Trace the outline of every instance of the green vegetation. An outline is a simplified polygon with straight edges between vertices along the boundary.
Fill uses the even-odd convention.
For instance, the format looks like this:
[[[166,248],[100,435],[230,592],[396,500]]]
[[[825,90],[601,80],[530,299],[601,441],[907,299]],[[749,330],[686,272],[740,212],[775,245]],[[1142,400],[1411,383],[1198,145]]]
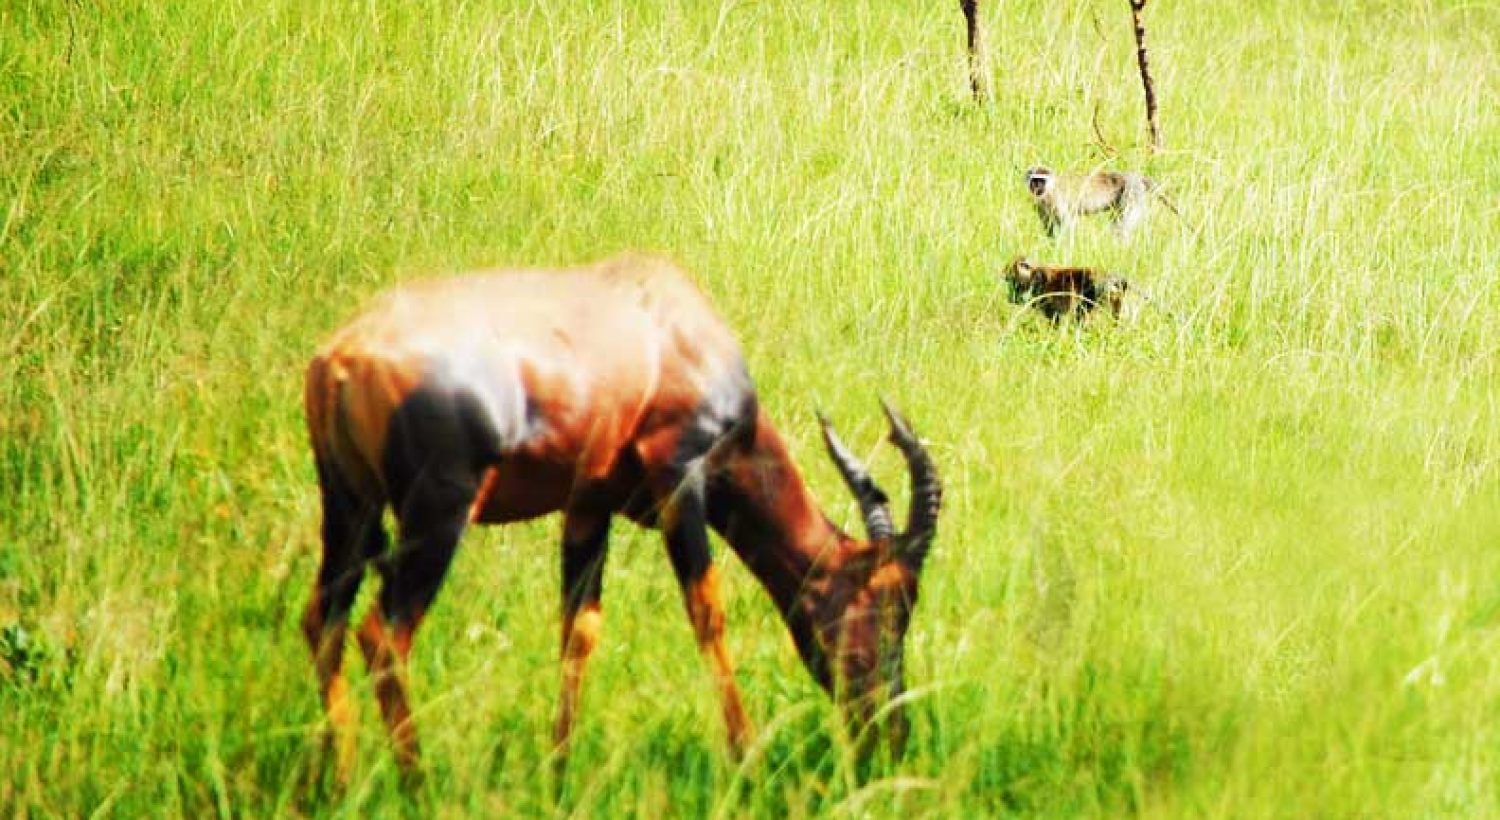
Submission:
[[[742,338],[766,402],[833,517],[854,526],[858,515],[818,445],[812,410],[822,406],[898,495],[906,491],[899,456],[882,445],[877,395],[890,394],[931,442],[947,481],[948,502],[910,639],[914,732],[907,761],[859,783],[824,698],[801,669],[768,601],[730,554],[722,555],[733,648],[760,745],[742,768],[726,758],[716,702],[656,536],[620,525],[605,580],[606,633],[591,670],[564,809],[660,816],[1492,816],[1500,812],[1500,288],[1500,8],[1489,2],[1152,3],[1148,21],[1167,151],[1148,158],[1125,1],[987,3],[997,99],[984,111],[970,104],[958,3],[629,0],[565,3],[10,0],[0,6],[0,815],[492,815],[554,812],[546,753],[558,682],[556,521],[471,532],[413,658],[430,777],[420,793],[402,795],[362,668],[351,663],[362,723],[360,770],[345,794],[304,789],[320,707],[297,621],[316,567],[317,496],[300,415],[300,372],[317,343],[367,296],[409,276],[493,263],[575,263],[623,248],[662,249],[695,271]],[[1142,167],[1163,180],[1186,220],[1159,209],[1135,243],[1120,246],[1098,219],[1058,246],[1044,239],[1018,178],[1026,165],[1098,166],[1095,115],[1119,167]],[[1156,297],[1132,324],[1055,332],[1006,303],[993,271],[1015,254],[1119,268]]]

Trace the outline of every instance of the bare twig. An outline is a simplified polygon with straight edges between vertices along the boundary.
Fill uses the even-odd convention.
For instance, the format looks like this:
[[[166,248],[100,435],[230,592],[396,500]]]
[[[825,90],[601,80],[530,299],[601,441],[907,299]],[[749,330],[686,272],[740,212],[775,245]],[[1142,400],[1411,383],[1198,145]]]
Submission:
[[[1157,116],[1157,105],[1154,86],[1149,70],[1148,55],[1145,39],[1145,31],[1143,13],[1148,0],[1129,0],[1131,6],[1137,50],[1138,65],[1144,89],[1147,119],[1151,140],[1151,148],[1153,152],[1161,149],[1161,139]]]
[[[1096,142],[1103,152],[1106,158],[1110,158],[1118,155],[1118,151],[1105,137],[1100,126],[1099,120],[1100,110],[1098,103],[1095,103],[1091,120],[1091,123]]]

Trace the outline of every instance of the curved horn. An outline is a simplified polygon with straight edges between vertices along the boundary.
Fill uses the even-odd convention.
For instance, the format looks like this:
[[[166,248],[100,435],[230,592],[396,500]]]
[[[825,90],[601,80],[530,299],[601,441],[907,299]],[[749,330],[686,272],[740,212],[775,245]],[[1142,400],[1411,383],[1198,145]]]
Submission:
[[[817,416],[821,426],[823,438],[829,454],[849,488],[858,501],[869,539],[875,541],[890,539],[894,534],[894,526],[889,508],[889,497],[874,481],[867,469],[842,442],[834,431],[831,421],[819,410]]]
[[[881,403],[890,425],[888,440],[900,449],[907,462],[911,481],[910,506],[906,528],[897,539],[897,552],[916,569],[920,568],[933,539],[942,500],[942,489],[936,468],[929,454],[917,438],[907,421],[883,397]]]

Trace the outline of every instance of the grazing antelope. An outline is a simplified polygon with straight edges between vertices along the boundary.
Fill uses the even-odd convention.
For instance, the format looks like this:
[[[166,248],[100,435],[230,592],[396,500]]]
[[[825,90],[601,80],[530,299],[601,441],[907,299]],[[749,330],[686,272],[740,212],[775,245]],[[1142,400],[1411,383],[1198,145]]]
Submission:
[[[562,690],[554,737],[560,761],[565,761],[586,664],[598,641],[602,622],[601,577],[612,515],[660,529],[700,648],[713,669],[732,751],[742,751],[751,733],[723,638],[724,620],[706,529],[717,530],[771,596],[809,673],[838,702],[857,732],[888,706],[887,738],[898,755],[907,731],[900,707],[904,639],[940,508],[941,488],[932,460],[902,417],[887,406],[891,440],[905,456],[912,485],[907,527],[896,532],[884,493],[823,419],[825,446],[860,505],[869,538],[861,542],[844,533],[821,511],[758,400],[737,341],[697,288],[670,261],[628,254],[576,269],[497,271],[407,285],[386,294],[331,337],[306,373],[306,412],[322,497],[323,559],[302,625],[312,651],[342,780],[353,762],[352,709],[341,669],[347,619],[367,564],[384,579],[378,600],[357,632],[399,764],[407,775],[418,774],[419,753],[404,674],[415,631],[433,602],[466,524],[516,521],[562,511]],[[380,517],[388,504],[396,515],[398,546],[389,551]]]

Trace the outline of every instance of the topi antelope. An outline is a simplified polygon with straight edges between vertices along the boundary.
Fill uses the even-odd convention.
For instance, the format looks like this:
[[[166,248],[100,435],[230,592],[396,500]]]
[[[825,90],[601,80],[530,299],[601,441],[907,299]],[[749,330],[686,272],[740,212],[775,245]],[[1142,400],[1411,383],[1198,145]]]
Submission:
[[[347,780],[354,757],[353,716],[341,663],[349,613],[368,563],[383,577],[379,597],[357,633],[400,767],[407,776],[419,774],[418,739],[411,717],[405,670],[415,631],[433,601],[468,523],[506,523],[562,511],[562,689],[554,736],[561,768],[579,707],[581,682],[601,630],[601,576],[613,514],[661,530],[700,650],[712,667],[733,752],[742,752],[751,732],[723,638],[724,618],[706,530],[717,530],[771,596],[809,673],[836,701],[858,734],[882,712],[889,749],[899,756],[907,730],[900,703],[904,640],[940,507],[941,489],[933,462],[904,419],[887,405],[891,439],[904,455],[912,485],[907,529],[896,532],[885,494],[820,415],[826,448],[858,502],[870,537],[862,542],[844,533],[821,511],[758,400],[736,339],[696,287],[670,261],[627,254],[573,269],[497,271],[412,284],[387,293],[335,334],[306,371],[306,412],[321,492],[323,557],[302,625],[314,659],[340,779]],[[387,504],[395,514],[399,546],[389,551],[381,519]]]

